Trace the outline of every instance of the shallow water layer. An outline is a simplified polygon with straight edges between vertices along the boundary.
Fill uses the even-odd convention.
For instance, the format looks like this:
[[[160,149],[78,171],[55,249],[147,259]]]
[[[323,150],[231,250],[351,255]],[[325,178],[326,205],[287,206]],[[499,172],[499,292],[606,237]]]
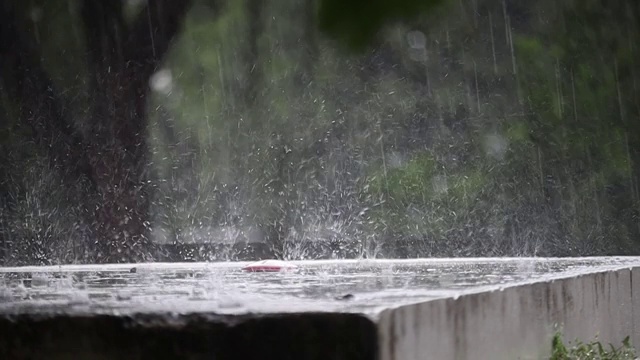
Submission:
[[[592,272],[609,270],[640,265],[640,257],[601,257],[595,258],[554,259],[532,258],[458,259],[300,261],[296,270],[278,273],[252,273],[241,270],[246,263],[203,263],[90,265],[8,268],[0,268],[0,313],[110,313],[127,314],[141,312],[167,312],[172,313],[213,312],[221,314],[315,311],[361,312],[374,314],[386,307],[444,297],[453,297],[470,292],[492,290],[529,282],[550,280]]]

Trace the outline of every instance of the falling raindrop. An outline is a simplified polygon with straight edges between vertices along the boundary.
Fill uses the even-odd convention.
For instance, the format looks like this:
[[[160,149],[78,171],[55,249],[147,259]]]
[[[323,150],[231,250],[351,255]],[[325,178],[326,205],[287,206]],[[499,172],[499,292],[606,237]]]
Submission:
[[[432,184],[434,192],[441,194],[446,193],[448,190],[448,180],[446,175],[437,175],[432,178]]]
[[[33,6],[35,7],[32,7],[30,12],[29,15],[31,20],[35,23],[39,22],[41,21],[43,17],[43,13],[44,13],[42,8],[37,6]]]
[[[166,95],[170,94],[173,86],[173,82],[171,70],[167,69],[161,69],[156,72],[151,76],[150,81],[150,85],[151,89],[162,94]]]
[[[414,49],[424,49],[426,46],[426,38],[423,32],[416,30],[407,33],[407,41],[410,47]]]
[[[508,149],[508,141],[505,137],[501,135],[496,133],[485,135],[484,140],[484,146],[486,154],[498,160],[504,160],[506,153]]]

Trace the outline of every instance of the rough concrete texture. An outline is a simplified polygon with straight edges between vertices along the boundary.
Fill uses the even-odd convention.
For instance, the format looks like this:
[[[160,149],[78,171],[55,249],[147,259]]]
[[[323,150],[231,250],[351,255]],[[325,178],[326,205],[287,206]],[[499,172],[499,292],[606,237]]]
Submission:
[[[374,359],[377,353],[376,326],[371,320],[356,314],[328,314],[308,313],[303,314],[239,316],[188,315],[172,318],[156,315],[121,316],[113,315],[79,316],[27,315],[0,318],[0,359],[52,359],[56,360],[83,359],[91,360],[142,359],[320,359]]]
[[[469,294],[455,298],[442,299],[384,310],[378,320],[381,360],[445,359],[466,360],[479,360],[548,359],[551,352],[551,340],[554,333],[560,329],[566,340],[590,341],[597,337],[603,344],[612,343],[618,345],[626,336],[630,336],[633,344],[640,344],[640,293],[640,267],[588,274],[560,280],[517,286],[499,290]]]

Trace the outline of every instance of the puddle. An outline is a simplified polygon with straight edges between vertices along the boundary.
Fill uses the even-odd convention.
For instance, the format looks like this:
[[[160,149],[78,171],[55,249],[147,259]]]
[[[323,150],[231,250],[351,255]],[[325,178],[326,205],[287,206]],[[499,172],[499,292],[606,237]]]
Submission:
[[[514,284],[545,280],[629,266],[640,265],[640,257],[602,257],[598,258],[553,259],[460,259],[307,261],[295,262],[299,269],[280,273],[252,273],[241,270],[246,263],[135,264],[136,271],[131,271],[132,265],[79,265],[46,267],[0,268],[0,313],[38,312],[121,313],[144,312],[206,312],[229,313],[311,311],[373,312],[389,306],[444,297],[454,297],[469,291],[497,289]]]

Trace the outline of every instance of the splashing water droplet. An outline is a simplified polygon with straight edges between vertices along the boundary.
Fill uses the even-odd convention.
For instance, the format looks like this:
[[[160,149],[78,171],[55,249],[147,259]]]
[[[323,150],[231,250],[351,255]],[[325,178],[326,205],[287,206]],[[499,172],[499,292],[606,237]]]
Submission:
[[[426,46],[426,38],[423,32],[416,30],[407,33],[407,41],[410,47],[414,49],[424,49]]]
[[[485,137],[484,145],[486,154],[491,156],[498,160],[503,160],[505,156],[509,145],[507,140],[502,136],[498,134],[490,134]]]

